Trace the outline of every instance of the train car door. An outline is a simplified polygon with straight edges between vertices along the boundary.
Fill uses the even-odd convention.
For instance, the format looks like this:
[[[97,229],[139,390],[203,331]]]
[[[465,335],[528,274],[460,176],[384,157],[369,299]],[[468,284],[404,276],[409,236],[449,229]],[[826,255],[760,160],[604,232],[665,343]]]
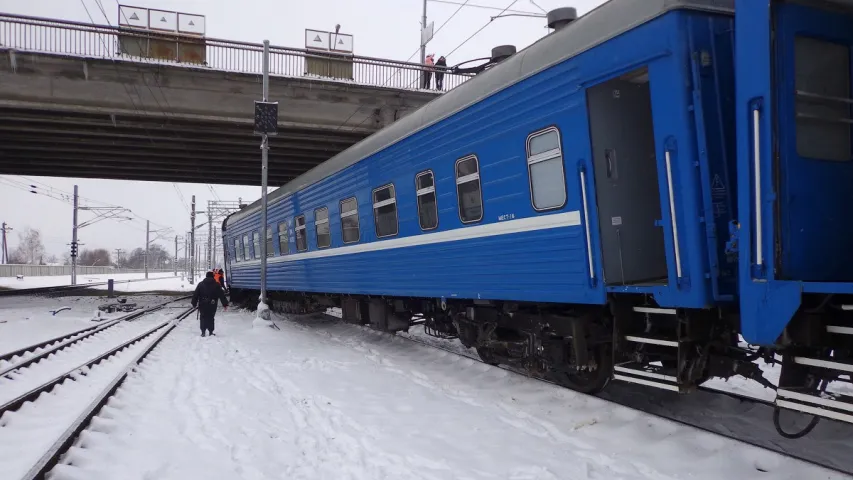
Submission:
[[[853,96],[851,92],[851,47],[853,43],[853,17],[850,10],[835,10],[841,5],[824,4],[823,8],[786,2],[775,5],[775,27],[774,64],[778,151],[775,168],[778,190],[776,238],[778,255],[776,265],[778,278],[816,282],[853,282],[853,149],[851,145]]]
[[[663,229],[655,223],[662,218],[661,211],[648,70],[644,68],[586,89],[587,100],[603,266],[605,284],[610,285],[634,285],[665,284],[668,277]]]

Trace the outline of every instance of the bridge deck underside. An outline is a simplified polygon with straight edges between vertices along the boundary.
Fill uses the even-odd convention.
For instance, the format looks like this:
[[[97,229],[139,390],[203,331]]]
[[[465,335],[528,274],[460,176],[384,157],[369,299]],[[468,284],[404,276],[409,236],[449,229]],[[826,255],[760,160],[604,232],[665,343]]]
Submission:
[[[260,185],[261,167],[260,137],[253,135],[251,123],[207,122],[165,116],[161,117],[80,113],[1,107],[0,112],[0,174],[158,181],[245,185]],[[280,127],[279,135],[270,139],[269,166],[269,184],[273,187],[282,185],[365,137],[364,132],[348,132],[346,128],[337,130]]]

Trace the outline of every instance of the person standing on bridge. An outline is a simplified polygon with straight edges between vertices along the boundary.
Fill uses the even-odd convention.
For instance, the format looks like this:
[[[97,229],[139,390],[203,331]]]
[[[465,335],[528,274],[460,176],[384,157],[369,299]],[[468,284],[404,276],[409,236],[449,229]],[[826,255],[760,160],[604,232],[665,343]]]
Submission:
[[[443,82],[445,74],[446,66],[446,60],[444,56],[440,56],[438,60],[435,65],[435,81],[436,89],[440,91],[443,90]]]
[[[425,67],[423,73],[423,82],[422,89],[430,89],[431,85],[431,78],[433,70],[434,62],[434,54],[430,54],[426,56],[424,63]]]
[[[214,334],[214,319],[217,308],[217,301],[221,301],[224,309],[227,311],[228,303],[223,290],[215,279],[213,272],[207,272],[204,280],[197,285],[191,302],[193,307],[198,307],[201,332],[202,337],[206,336],[206,330],[212,337]]]

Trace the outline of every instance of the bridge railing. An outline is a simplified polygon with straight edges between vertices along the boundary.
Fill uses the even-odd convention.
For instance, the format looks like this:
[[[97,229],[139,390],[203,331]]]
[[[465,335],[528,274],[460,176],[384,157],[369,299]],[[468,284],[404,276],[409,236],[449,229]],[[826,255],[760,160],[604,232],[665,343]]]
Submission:
[[[127,28],[0,13],[0,47],[25,51],[150,63],[179,65],[250,74],[262,74],[262,44],[201,37],[155,33]],[[420,64],[354,55],[329,54],[294,48],[270,46],[270,71],[272,75],[311,78],[322,78],[357,84],[409,90],[423,90],[424,67]],[[449,90],[468,80],[471,76],[445,73],[443,90]]]

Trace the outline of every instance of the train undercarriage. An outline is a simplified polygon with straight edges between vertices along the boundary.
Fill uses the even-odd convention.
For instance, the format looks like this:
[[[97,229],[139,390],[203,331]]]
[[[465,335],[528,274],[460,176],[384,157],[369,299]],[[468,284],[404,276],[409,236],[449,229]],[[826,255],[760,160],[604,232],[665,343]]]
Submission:
[[[848,394],[853,395],[850,374],[853,370],[853,308],[834,307],[831,299],[813,299],[816,305],[796,316],[774,348],[754,347],[743,342],[739,335],[739,318],[736,312],[718,308],[702,310],[661,308],[646,296],[612,298],[607,306],[514,303],[505,302],[303,294],[270,292],[270,306],[274,311],[300,314],[322,312],[331,307],[340,307],[343,322],[366,325],[385,332],[407,331],[413,325],[423,325],[424,332],[438,338],[457,339],[466,347],[475,349],[484,362],[495,365],[504,364],[583,393],[593,394],[602,390],[614,379],[681,393],[689,393],[711,378],[745,377],[777,391],[776,425],[779,433],[790,438],[802,437],[814,428],[815,421],[805,430],[793,433],[783,431],[778,422],[779,408],[791,409],[821,417],[853,423],[853,397],[826,390],[829,384],[846,385]],[[762,363],[782,365],[778,386],[765,377]],[[242,297],[258,299],[254,292]]]

